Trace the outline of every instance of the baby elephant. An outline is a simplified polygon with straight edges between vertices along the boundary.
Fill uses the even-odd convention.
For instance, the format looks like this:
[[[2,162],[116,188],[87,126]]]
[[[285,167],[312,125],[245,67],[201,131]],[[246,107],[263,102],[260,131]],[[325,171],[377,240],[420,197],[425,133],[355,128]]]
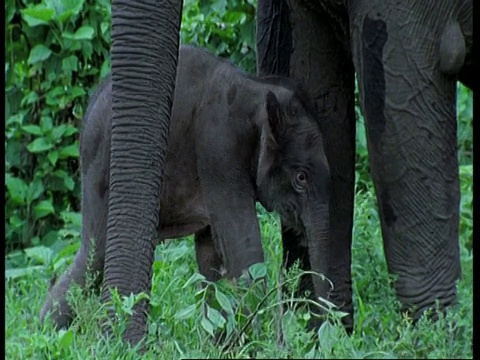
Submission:
[[[182,46],[180,50],[166,161],[164,171],[158,232],[159,241],[195,234],[195,248],[199,271],[209,280],[218,280],[224,272],[230,278],[238,278],[250,265],[264,261],[260,230],[254,204],[257,200],[269,211],[275,210],[281,215],[282,226],[302,235],[302,244],[284,244],[284,255],[290,249],[291,257],[301,258],[311,270],[322,273],[327,271],[329,228],[329,168],[323,147],[318,121],[306,94],[288,79],[273,77],[258,78],[244,73],[227,61],[195,47]],[[109,178],[112,108],[112,82],[110,78],[102,82],[91,98],[84,119],[80,142],[80,152],[82,175],[82,243],[74,261],[66,273],[50,287],[46,302],[41,312],[41,320],[50,310],[53,323],[59,327],[69,326],[73,314],[65,298],[71,281],[85,287],[87,271],[103,274],[109,190]],[[315,295],[326,297],[329,289],[328,284],[316,276],[312,278]]]

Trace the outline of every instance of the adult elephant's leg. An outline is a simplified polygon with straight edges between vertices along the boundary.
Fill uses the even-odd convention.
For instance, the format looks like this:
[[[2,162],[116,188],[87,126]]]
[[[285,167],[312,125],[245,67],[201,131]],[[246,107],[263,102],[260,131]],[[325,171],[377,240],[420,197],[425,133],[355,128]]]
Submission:
[[[439,45],[446,26],[450,26],[457,21],[456,1],[403,1],[400,6],[397,1],[389,0],[352,0],[351,14],[352,43],[366,125],[371,167],[379,208],[385,252],[389,271],[399,277],[394,286],[399,299],[406,308],[417,307],[413,314],[416,319],[426,307],[432,307],[438,299],[441,309],[456,301],[456,282],[460,275],[459,240],[459,190],[456,131],[456,75],[443,73],[439,65]]]
[[[111,300],[111,288],[117,288],[120,295],[126,295],[150,292],[154,249],[159,221],[160,195],[174,86],[178,53],[182,0],[152,1],[114,0],[112,4],[112,52],[113,106],[109,211],[106,246],[103,301]],[[146,331],[147,302],[143,300],[138,303],[123,335],[124,340],[135,343],[142,339]]]
[[[210,225],[205,228],[195,233],[195,245],[196,257],[200,273],[209,281],[216,281],[220,279],[223,262],[220,255],[217,251],[213,240]]]
[[[273,2],[258,0],[258,25],[257,36],[258,58],[258,71],[262,74],[273,74],[290,75],[295,78],[302,80],[314,99],[324,137],[325,150],[329,162],[331,174],[330,214],[331,244],[328,276],[335,285],[330,299],[350,315],[343,319],[348,330],[353,326],[353,315],[351,281],[351,249],[354,191],[355,127],[354,96],[354,71],[350,56],[348,42],[348,23],[345,8],[305,8],[293,1],[277,1]],[[294,233],[284,230],[282,233],[288,264],[293,264],[296,257],[300,260],[300,265],[308,271],[307,257],[301,243]],[[311,284],[311,280],[304,279],[304,286]]]

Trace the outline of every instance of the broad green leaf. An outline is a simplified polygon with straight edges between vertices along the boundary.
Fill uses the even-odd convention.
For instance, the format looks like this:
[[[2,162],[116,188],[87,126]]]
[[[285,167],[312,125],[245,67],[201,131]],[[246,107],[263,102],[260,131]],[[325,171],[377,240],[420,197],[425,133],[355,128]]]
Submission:
[[[36,135],[42,135],[43,133],[41,128],[37,125],[24,125],[23,127],[22,125],[22,130],[29,134]]]
[[[13,115],[7,119],[6,125],[21,124],[22,124],[25,116],[26,115],[22,112],[21,112],[14,115]]]
[[[91,40],[93,37],[94,33],[94,29],[90,26],[84,26],[80,28],[74,33],[67,31],[63,32],[62,35],[63,38],[70,40],[80,41],[81,40]]]
[[[59,155],[57,150],[53,150],[47,154],[47,157],[50,162],[54,167],[58,159]]]
[[[5,5],[5,14],[6,24],[9,24],[13,17],[15,13],[16,8],[15,4],[15,0],[6,0]]]
[[[51,261],[53,258],[54,254],[52,250],[45,246],[37,246],[35,247],[24,249],[26,256],[32,259],[43,265],[48,265]]]
[[[208,318],[215,327],[219,328],[223,328],[226,322],[225,318],[223,317],[219,311],[207,305],[207,316]]]
[[[11,176],[6,176],[6,185],[7,189],[12,201],[17,204],[23,204],[26,199],[28,187],[24,180],[17,177]]]
[[[27,146],[28,151],[32,153],[37,153],[44,152],[52,148],[54,146],[53,145],[48,139],[44,137],[41,137],[36,139]]]
[[[26,96],[22,98],[21,103],[22,106],[29,105],[35,103],[37,100],[38,102],[39,97],[36,91],[30,91]]]
[[[189,286],[194,285],[195,285],[200,282],[205,280],[205,276],[199,273],[194,273],[187,281],[182,287],[182,289],[188,288]]]
[[[52,52],[51,50],[42,44],[37,44],[31,49],[30,54],[28,60],[28,64],[34,64],[38,62],[43,61],[49,58]]]
[[[53,122],[51,117],[49,116],[42,116],[40,120],[40,125],[44,133],[53,129]]]
[[[75,86],[70,89],[70,93],[72,96],[74,98],[85,95],[86,93],[84,89],[78,86]]]
[[[55,213],[55,211],[51,200],[44,200],[36,204],[33,209],[36,219],[39,219],[49,215]]]
[[[72,343],[74,338],[73,331],[71,330],[65,330],[63,329],[59,331],[60,342],[59,342],[62,348],[67,349],[71,346]]]
[[[66,125],[62,124],[58,126],[55,126],[52,130],[51,134],[54,140],[54,141],[59,142],[57,141],[61,140],[62,136],[64,133],[66,129]]]
[[[67,57],[62,60],[62,69],[63,71],[68,72],[77,71],[78,69],[78,58],[74,55],[72,55]]]
[[[53,172],[53,175],[62,179],[65,187],[70,191],[74,189],[75,185],[75,183],[71,176],[65,171],[60,169]]]
[[[208,333],[212,336],[214,336],[214,328],[212,324],[209,319],[203,316],[201,321],[201,325],[204,329]]]
[[[21,10],[22,16],[23,18],[30,27],[34,27],[40,25],[48,25],[49,21],[53,18],[54,14],[54,10],[52,9],[46,8],[43,4],[39,4],[34,7]]]
[[[23,268],[17,268],[9,269],[5,270],[5,278],[8,279],[13,279],[20,278],[32,273],[40,271],[45,267],[41,266],[29,266],[31,267]]]
[[[59,158],[61,159],[65,159],[70,157],[73,158],[78,158],[79,156],[79,146],[76,142],[75,144],[73,144],[60,148],[59,153]]]
[[[197,304],[192,304],[180,310],[175,313],[174,318],[178,320],[184,320],[192,317],[194,314],[196,310],[197,306]]]
[[[317,334],[320,345],[322,349],[328,353],[332,351],[335,344],[340,334],[339,329],[329,321],[325,321],[318,330]]]
[[[262,279],[266,277],[267,273],[267,268],[265,263],[257,263],[250,266],[249,271],[250,274],[253,280]]]
[[[51,8],[55,10],[55,17],[59,22],[65,23],[71,16],[79,13],[83,5],[84,0],[44,0],[47,6],[47,7]]]
[[[65,134],[64,132],[64,137],[68,137],[78,132],[78,129],[74,126],[70,124],[67,124],[66,127]]]
[[[81,212],[66,211],[62,211],[61,216],[62,220],[67,224],[71,224],[80,228],[82,223],[82,216]]]
[[[73,36],[74,39],[77,40],[91,40],[93,37],[94,33],[94,29],[90,26],[82,26],[77,30]]]
[[[58,253],[55,261],[57,261],[61,258],[66,258],[71,257],[77,253],[80,246],[81,245],[80,242],[75,242],[66,246]]]
[[[27,203],[30,203],[39,198],[42,193],[43,193],[44,189],[44,187],[42,182],[39,178],[35,178],[29,185],[27,194],[26,199]]]
[[[228,313],[226,314],[233,314],[233,309],[230,302],[225,294],[223,294],[216,286],[215,289],[215,296],[222,309]]]

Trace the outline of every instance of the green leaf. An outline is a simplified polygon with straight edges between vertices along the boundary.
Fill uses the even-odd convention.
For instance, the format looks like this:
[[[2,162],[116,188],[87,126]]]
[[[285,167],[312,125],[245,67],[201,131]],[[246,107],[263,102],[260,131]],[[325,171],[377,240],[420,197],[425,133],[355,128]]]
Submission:
[[[216,328],[223,328],[226,322],[225,318],[223,317],[219,311],[207,305],[207,317]]]
[[[43,132],[45,133],[52,130],[53,128],[53,122],[51,117],[49,116],[42,116],[40,120],[40,125],[42,129]]]
[[[57,141],[61,140],[62,136],[65,132],[66,128],[66,125],[62,124],[58,126],[57,126],[52,129],[52,133],[51,133],[54,140],[54,141],[59,142]]]
[[[63,71],[68,72],[77,71],[78,69],[78,58],[74,55],[72,55],[67,57],[62,60],[62,69]]]
[[[73,331],[71,330],[65,330],[63,329],[59,331],[60,342],[59,342],[62,348],[67,349],[69,349],[72,343],[74,338]]]
[[[253,280],[262,279],[266,277],[267,273],[267,269],[266,264],[262,262],[263,263],[256,263],[249,267],[249,272]]]
[[[60,259],[61,258],[67,258],[71,257],[77,253],[78,251],[80,246],[80,242],[75,242],[66,246],[57,254],[56,261]]]
[[[78,132],[78,129],[74,126],[70,124],[67,124],[66,126],[66,130],[64,134],[64,137],[68,137]]]
[[[33,182],[31,182],[28,188],[28,190],[26,198],[27,203],[31,203],[32,202],[40,197],[44,191],[44,187],[42,182],[40,179],[36,178]]]
[[[70,94],[71,94],[73,98],[79,97],[85,95],[86,93],[84,89],[78,86],[75,86],[70,89]]]
[[[234,313],[233,310],[232,306],[226,295],[224,295],[216,286],[215,288],[215,296],[219,304],[223,310],[229,314],[229,315]]]
[[[93,37],[94,33],[94,29],[90,26],[81,26],[71,37],[71,39],[78,40],[91,40]]]
[[[182,289],[188,288],[189,286],[194,285],[200,282],[205,280],[205,276],[199,273],[194,273],[187,281],[182,287]]]
[[[40,271],[45,267],[41,266],[29,266],[31,267],[23,268],[19,268],[9,269],[5,270],[5,278],[8,279],[13,279],[20,278],[32,273]]]
[[[35,214],[36,219],[39,219],[49,215],[55,213],[55,211],[51,200],[44,200],[35,205],[33,209]]]
[[[79,147],[77,143],[73,144],[60,148],[59,153],[59,157],[60,159],[73,158],[78,158],[79,156]]]
[[[53,150],[47,154],[47,157],[50,162],[54,167],[58,159],[59,155],[57,150]]]
[[[51,50],[42,44],[37,44],[31,49],[30,54],[28,60],[28,64],[35,64],[35,63],[43,61],[49,58],[52,52]]]
[[[15,4],[15,0],[6,0],[5,7],[5,12],[6,24],[9,24],[15,14],[16,8]]]
[[[14,115],[13,115],[7,119],[6,125],[21,124],[22,124],[25,116],[26,115],[22,112],[19,113]]]
[[[36,139],[27,146],[28,151],[32,153],[37,153],[44,152],[51,149],[53,145],[48,139],[44,137],[41,137]]]
[[[55,18],[60,22],[64,23],[73,15],[77,15],[80,11],[83,5],[84,0],[45,0],[46,6],[55,10]]]
[[[184,320],[192,317],[196,310],[197,306],[197,304],[192,304],[180,310],[175,313],[174,318],[177,320]]]
[[[317,334],[320,346],[326,353],[330,353],[332,350],[340,334],[339,329],[328,321],[325,321],[318,330]]]
[[[22,126],[22,130],[29,134],[36,135],[41,135],[43,134],[42,130],[39,126],[35,125],[24,125],[26,126]]]
[[[53,172],[53,175],[62,179],[63,181],[64,186],[70,191],[74,189],[75,185],[75,183],[71,176],[65,171],[60,169]]]
[[[24,180],[17,177],[11,176],[6,176],[6,185],[7,189],[12,201],[17,204],[24,204],[27,195],[28,187]]]
[[[27,257],[33,259],[42,265],[48,265],[51,261],[52,260],[54,255],[53,251],[49,248],[45,246],[35,246],[37,247],[28,248],[24,250]]]
[[[44,4],[40,4],[34,7],[21,10],[22,16],[23,18],[30,27],[34,27],[40,25],[48,25],[48,22],[53,18],[54,14],[54,10],[46,8]]]
[[[214,328],[212,324],[208,318],[202,316],[201,325],[204,329],[208,333],[212,336],[214,336]]]

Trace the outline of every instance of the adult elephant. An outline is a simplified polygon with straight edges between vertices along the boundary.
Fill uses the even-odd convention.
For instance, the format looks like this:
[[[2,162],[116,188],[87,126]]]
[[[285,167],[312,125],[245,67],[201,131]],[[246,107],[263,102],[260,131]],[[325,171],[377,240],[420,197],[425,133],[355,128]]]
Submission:
[[[473,76],[472,45],[472,0],[326,0],[322,1],[258,0],[257,21],[257,62],[260,73],[285,75],[303,80],[312,95],[321,118],[332,179],[330,210],[331,238],[329,277],[335,285],[331,300],[351,315],[345,317],[347,328],[353,325],[351,270],[352,225],[354,196],[355,122],[354,102],[355,74],[358,80],[361,104],[366,126],[372,178],[375,186],[388,269],[398,277],[394,288],[405,309],[410,309],[415,320],[437,300],[442,309],[456,302],[456,282],[461,273],[459,251],[459,187],[456,128],[456,83],[458,79],[471,88]],[[285,249],[303,260],[305,249],[298,249],[296,235],[284,229]],[[309,268],[308,261],[303,261],[303,267]]]
[[[350,313],[347,324],[352,322],[350,258],[353,210],[355,138],[354,92],[354,68],[358,75],[363,108],[367,126],[372,172],[377,192],[389,271],[400,276],[396,286],[398,297],[407,306],[418,305],[418,313],[438,299],[443,308],[456,300],[455,283],[460,274],[458,238],[458,216],[459,192],[456,150],[455,85],[458,75],[468,85],[472,36],[472,1],[382,0],[344,0],[316,1],[258,0],[258,63],[260,72],[287,75],[304,80],[315,98],[318,111],[324,120],[323,128],[333,181],[331,197],[332,249],[328,276],[335,282],[332,299]],[[112,41],[113,114],[110,191],[103,300],[110,299],[110,288],[116,288],[121,295],[150,291],[154,248],[152,238],[158,223],[159,198],[176,69],[182,0],[146,1],[114,0],[112,4]],[[145,335],[147,303],[143,300],[137,305],[123,336],[128,341],[136,343]],[[288,262],[298,258],[305,269],[312,267],[294,234],[283,229]]]

